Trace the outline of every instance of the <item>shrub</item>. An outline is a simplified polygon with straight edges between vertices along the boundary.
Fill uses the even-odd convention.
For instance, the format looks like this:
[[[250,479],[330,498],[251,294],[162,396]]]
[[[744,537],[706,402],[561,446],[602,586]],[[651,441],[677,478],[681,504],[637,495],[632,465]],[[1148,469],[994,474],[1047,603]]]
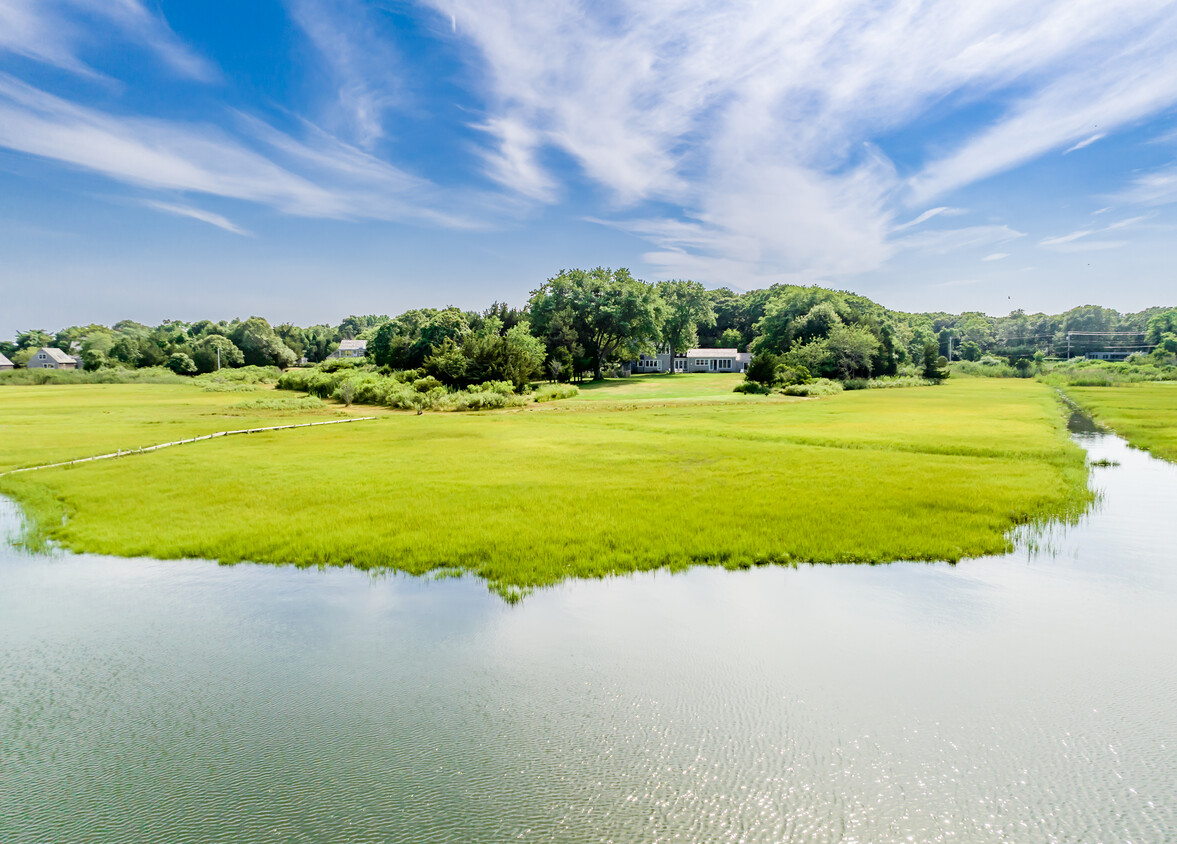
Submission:
[[[569,384],[546,384],[539,388],[536,393],[534,398],[535,402],[545,402],[565,399],[578,395],[579,391],[576,386]]]
[[[52,384],[119,384],[136,383],[191,384],[193,379],[181,376],[163,367],[149,367],[140,369],[107,368],[91,371],[81,370],[23,369],[0,372],[0,385],[22,386]]]
[[[165,364],[167,368],[179,375],[193,375],[197,373],[197,367],[195,363],[188,354],[181,352],[177,352],[170,355]]]
[[[512,383],[505,381],[491,381],[473,385],[461,391],[450,390],[433,376],[422,376],[417,369],[384,374],[369,366],[336,367],[329,372],[321,368],[285,371],[276,381],[279,389],[305,392],[318,398],[333,398],[346,404],[355,403],[389,407],[394,409],[479,410],[522,405],[527,400],[515,393]]]
[[[867,384],[867,389],[877,389],[900,388],[928,386],[934,386],[939,382],[929,379],[922,378],[914,375],[897,375],[895,376],[883,376],[870,380]]]
[[[228,406],[232,410],[308,410],[324,408],[325,404],[321,399],[311,396],[293,398],[271,398],[247,400]]]
[[[785,395],[808,397],[817,397],[834,395],[843,391],[843,386],[839,382],[824,378],[819,378],[811,383],[790,385],[785,387],[779,391]]]
[[[772,392],[772,388],[760,382],[751,380],[746,380],[736,385],[734,392],[748,394],[768,394]]]

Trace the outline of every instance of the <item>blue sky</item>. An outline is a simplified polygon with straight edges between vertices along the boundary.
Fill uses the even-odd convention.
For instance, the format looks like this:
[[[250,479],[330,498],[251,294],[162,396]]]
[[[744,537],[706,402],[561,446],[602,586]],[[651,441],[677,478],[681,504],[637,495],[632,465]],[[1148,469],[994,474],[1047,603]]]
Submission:
[[[908,310],[1058,311],[1089,302],[1127,310],[1176,302],[1173,266],[1177,196],[1177,7],[1171,2],[990,0],[984,3],[842,0],[576,2],[505,0],[252,0],[248,3],[133,0],[0,0],[0,333],[94,321],[222,318],[255,314],[304,324],[428,305],[482,307],[497,299],[516,303],[561,267],[624,265],[646,279],[683,277],[745,290],[780,282],[833,284]]]

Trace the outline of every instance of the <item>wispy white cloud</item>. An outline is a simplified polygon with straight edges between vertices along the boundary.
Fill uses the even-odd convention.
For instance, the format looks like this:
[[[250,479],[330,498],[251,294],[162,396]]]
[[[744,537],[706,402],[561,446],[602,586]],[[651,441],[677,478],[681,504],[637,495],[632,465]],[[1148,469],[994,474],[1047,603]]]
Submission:
[[[1157,206],[1177,202],[1177,163],[1139,176],[1133,180],[1131,186],[1112,198],[1121,203],[1151,206]]]
[[[1177,18],[1167,4],[1145,2],[1112,6],[1088,2],[1050,9],[1057,32],[1043,32],[1045,52],[1070,44],[1065,64],[1051,72],[1047,82],[1023,97],[1007,116],[960,146],[956,151],[931,163],[910,182],[915,201],[926,201],[962,186],[1026,162],[1050,150],[1089,138],[1096,129],[1105,132],[1166,108],[1177,102],[1177,65],[1169,60],[1177,43]]]
[[[217,127],[144,118],[118,117],[61,99],[0,73],[0,146],[58,161],[142,188],[201,193],[263,204],[292,215],[345,219],[415,220],[450,226],[469,226],[469,222],[438,209],[444,201],[434,186],[309,126],[305,139],[296,139],[257,120],[240,115],[241,128],[256,140],[255,147]]]
[[[1177,102],[1177,19],[1169,0],[1134,0],[1113,4],[1092,0],[991,0],[985,3],[915,3],[904,0],[830,0],[802,5],[766,0],[617,0],[604,5],[562,0],[537,5],[526,0],[426,0],[480,56],[471,66],[485,70],[488,176],[540,201],[557,201],[567,177],[543,163],[551,149],[577,162],[580,178],[611,195],[622,220],[645,202],[674,207],[683,225],[657,226],[643,212],[631,229],[657,247],[645,257],[669,276],[689,268],[706,279],[735,282],[754,277],[820,276],[875,268],[901,247],[888,237],[918,223],[894,224],[915,206],[1047,152],[1073,146]],[[870,142],[937,109],[980,98],[998,105],[998,116],[905,179]]]
[[[1087,228],[1074,231],[1064,235],[1051,237],[1040,240],[1038,245],[1058,251],[1081,251],[1116,248],[1126,245],[1127,241],[1087,240],[1091,236],[1133,227],[1147,220],[1149,216],[1138,216],[1118,221],[1103,227]]]
[[[1101,251],[1125,247],[1129,242],[1125,240],[1082,240],[1080,241],[1065,241],[1048,245],[1053,251],[1065,253],[1095,251]]]
[[[186,217],[197,220],[238,235],[252,237],[252,232],[242,228],[233,223],[224,216],[191,206],[154,201],[148,201],[144,204],[153,209],[178,216]]]
[[[1004,259],[1010,256],[1009,253],[997,252],[985,256],[982,260],[988,262],[996,261]]]
[[[140,0],[0,0],[0,49],[21,55],[77,73],[93,76],[98,74],[81,56],[83,48],[109,44],[112,35],[137,44],[153,53],[175,72],[195,79],[210,80],[218,76],[214,66],[192,50],[179,39],[161,16],[148,10]]]
[[[895,241],[897,248],[912,249],[931,254],[944,254],[961,249],[981,247],[1011,241],[1025,236],[1025,234],[1006,225],[985,225],[954,229],[926,231],[906,236]]]
[[[919,225],[933,218],[941,215],[954,216],[966,213],[965,209],[954,208],[946,206],[941,206],[927,210],[909,222],[894,226],[892,230],[894,232],[905,230]]]
[[[334,106],[360,145],[369,149],[385,135],[384,122],[386,112],[400,101],[398,63],[394,50],[387,40],[379,37],[375,13],[359,0],[286,0],[293,18],[315,48],[327,70],[334,96]]]
[[[1092,135],[1076,143],[1063,151],[1063,156],[1087,147],[1106,137],[1106,133],[1101,132]]]

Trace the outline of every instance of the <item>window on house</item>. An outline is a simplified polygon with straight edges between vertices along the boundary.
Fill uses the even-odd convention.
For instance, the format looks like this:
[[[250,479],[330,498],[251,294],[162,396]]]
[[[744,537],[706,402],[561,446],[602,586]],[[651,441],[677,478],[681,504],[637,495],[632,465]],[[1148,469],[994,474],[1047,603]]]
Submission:
[[[731,360],[719,360],[719,369],[726,369],[731,370]]]

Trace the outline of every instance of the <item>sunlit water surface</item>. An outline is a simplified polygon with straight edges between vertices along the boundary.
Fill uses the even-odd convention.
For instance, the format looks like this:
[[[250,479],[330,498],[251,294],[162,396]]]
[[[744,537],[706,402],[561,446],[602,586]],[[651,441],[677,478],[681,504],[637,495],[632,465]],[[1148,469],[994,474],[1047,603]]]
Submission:
[[[0,842],[662,842],[1177,842],[1177,470],[1104,435],[1083,435],[1092,457],[1120,464],[1092,470],[1103,501],[1078,527],[1055,531],[1033,550],[958,564],[768,568],[736,573],[710,568],[563,584],[510,607],[472,579],[434,581],[351,571],[23,553],[0,546]],[[0,502],[3,529],[17,530],[17,512]]]

